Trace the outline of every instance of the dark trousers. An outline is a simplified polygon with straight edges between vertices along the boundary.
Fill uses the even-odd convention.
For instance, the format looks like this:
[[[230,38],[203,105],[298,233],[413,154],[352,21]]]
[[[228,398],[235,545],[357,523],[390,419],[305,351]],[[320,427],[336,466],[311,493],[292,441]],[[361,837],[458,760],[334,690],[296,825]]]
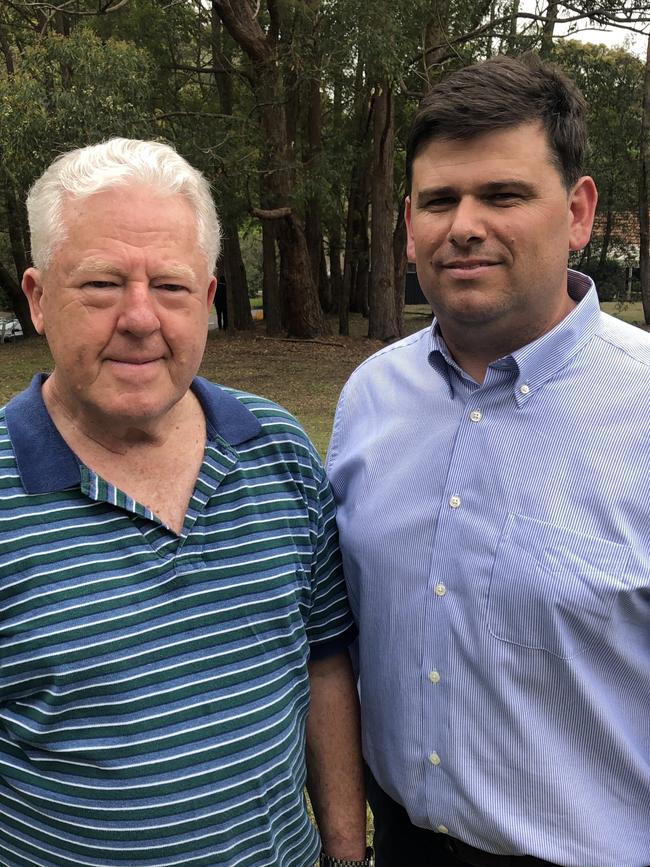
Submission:
[[[218,329],[228,329],[228,317],[227,308],[225,304],[216,306],[217,320]]]
[[[501,856],[479,850],[443,834],[420,828],[412,824],[405,809],[389,797],[378,785],[370,771],[366,767],[366,782],[367,798],[374,816],[374,843],[376,867],[559,867],[548,862],[529,856]]]

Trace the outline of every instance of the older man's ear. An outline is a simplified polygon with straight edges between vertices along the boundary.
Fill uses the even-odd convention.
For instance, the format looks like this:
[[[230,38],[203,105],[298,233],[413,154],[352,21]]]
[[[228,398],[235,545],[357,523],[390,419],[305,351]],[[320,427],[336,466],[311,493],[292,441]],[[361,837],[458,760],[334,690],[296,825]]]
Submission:
[[[43,335],[45,332],[44,319],[41,305],[41,301],[43,293],[42,279],[40,270],[30,266],[25,272],[22,281],[22,289],[28,300],[30,309],[31,318],[37,333]]]

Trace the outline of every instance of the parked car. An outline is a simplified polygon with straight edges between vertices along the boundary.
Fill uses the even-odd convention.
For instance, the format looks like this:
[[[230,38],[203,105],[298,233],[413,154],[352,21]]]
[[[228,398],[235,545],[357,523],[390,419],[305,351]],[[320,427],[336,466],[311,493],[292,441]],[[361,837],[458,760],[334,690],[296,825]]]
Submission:
[[[22,326],[17,318],[12,318],[10,319],[0,320],[0,342],[4,342],[5,340],[12,339],[23,336]]]

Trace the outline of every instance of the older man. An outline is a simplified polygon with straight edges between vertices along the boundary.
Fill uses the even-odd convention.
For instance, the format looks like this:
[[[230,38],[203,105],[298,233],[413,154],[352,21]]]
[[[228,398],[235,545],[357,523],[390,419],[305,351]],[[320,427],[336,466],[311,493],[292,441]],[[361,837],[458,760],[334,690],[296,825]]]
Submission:
[[[303,787],[307,778],[323,841],[322,864],[365,864],[364,809],[357,736],[356,695],[345,648],[353,634],[341,576],[332,497],[316,453],[298,424],[284,410],[258,397],[224,390],[197,377],[216,280],[212,275],[218,250],[219,226],[206,180],[167,145],[116,139],[63,155],[36,181],[28,200],[33,260],[22,281],[36,329],[47,337],[56,364],[51,376],[40,375],[0,413],[0,856],[3,865],[262,865],[306,867],[318,859],[320,843],[305,806]]]
[[[329,457],[346,573],[359,628],[364,753],[371,771],[369,798],[375,814],[377,867],[562,865],[566,867],[645,867],[650,861],[650,439],[643,409],[650,393],[650,336],[601,313],[592,280],[567,268],[569,250],[580,250],[589,239],[596,201],[594,182],[580,171],[585,139],[583,99],[552,65],[501,58],[459,71],[427,95],[414,121],[407,152],[410,192],[407,202],[408,249],[435,315],[433,326],[381,351],[354,373],[340,399]]]

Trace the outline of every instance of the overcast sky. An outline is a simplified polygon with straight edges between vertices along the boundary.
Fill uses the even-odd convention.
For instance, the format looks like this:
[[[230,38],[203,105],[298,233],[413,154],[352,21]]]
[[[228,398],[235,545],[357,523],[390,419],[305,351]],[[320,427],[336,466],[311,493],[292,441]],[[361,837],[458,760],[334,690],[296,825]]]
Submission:
[[[573,34],[571,38],[596,44],[604,44],[610,47],[623,46],[626,39],[632,40],[627,49],[645,61],[647,49],[648,36],[635,34],[623,29],[617,28],[607,31],[585,28]],[[542,0],[523,0],[519,7],[524,11],[532,11],[536,8],[545,10],[547,4]],[[558,26],[556,33],[561,34],[563,30]],[[645,25],[646,31],[650,31],[650,25]]]

